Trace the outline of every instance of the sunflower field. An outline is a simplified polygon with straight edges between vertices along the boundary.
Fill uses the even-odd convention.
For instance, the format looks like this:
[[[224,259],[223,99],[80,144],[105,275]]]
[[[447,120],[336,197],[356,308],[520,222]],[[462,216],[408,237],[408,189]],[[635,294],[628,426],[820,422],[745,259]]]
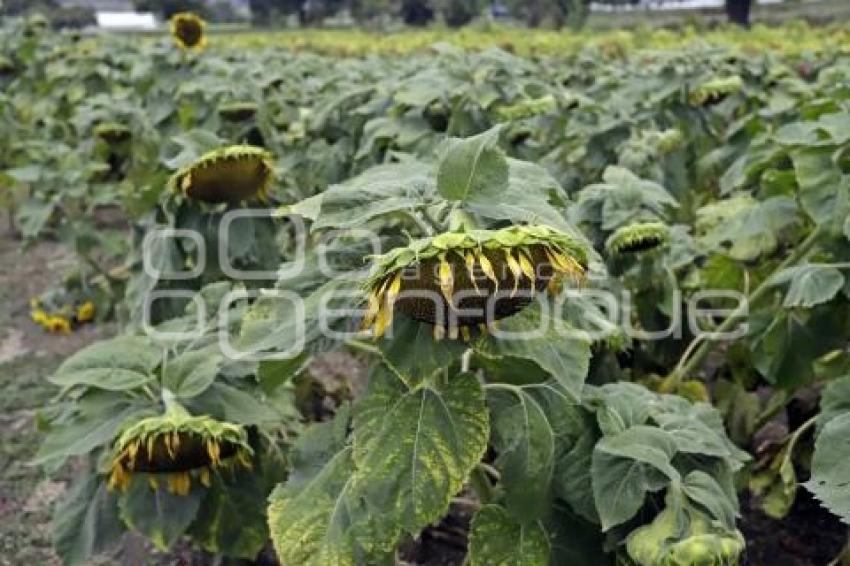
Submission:
[[[54,340],[69,340],[93,326],[111,324],[115,334],[81,347],[47,376],[51,393],[34,417],[40,445],[27,463],[38,475],[72,477],[52,509],[51,545],[62,564],[131,563],[130,540],[154,563],[231,564],[709,565],[849,563],[850,476],[850,32],[796,24],[745,31],[652,31],[563,34],[501,30],[410,47],[400,35],[382,44],[363,35],[211,34],[194,14],[174,16],[168,38],[52,32],[39,17],[6,21],[0,28],[0,198],[24,252],[39,241],[58,241],[74,253],[74,266],[29,303],[30,326]]]

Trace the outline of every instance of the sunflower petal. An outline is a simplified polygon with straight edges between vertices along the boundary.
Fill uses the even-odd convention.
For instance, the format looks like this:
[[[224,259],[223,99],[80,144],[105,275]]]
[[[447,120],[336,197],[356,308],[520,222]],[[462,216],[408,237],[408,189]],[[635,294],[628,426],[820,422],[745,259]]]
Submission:
[[[495,291],[498,292],[498,280],[494,271],[492,264],[489,260],[484,253],[479,253],[478,257],[479,263],[482,269],[485,274],[495,285]]]
[[[508,267],[513,277],[514,283],[513,289],[511,293],[511,297],[515,296],[518,290],[519,280],[522,274],[522,270],[518,261],[512,255],[510,249],[505,249],[505,255]]]
[[[452,305],[452,301],[454,286],[454,279],[451,264],[444,259],[442,259],[439,265],[439,283],[441,291],[449,304]]]

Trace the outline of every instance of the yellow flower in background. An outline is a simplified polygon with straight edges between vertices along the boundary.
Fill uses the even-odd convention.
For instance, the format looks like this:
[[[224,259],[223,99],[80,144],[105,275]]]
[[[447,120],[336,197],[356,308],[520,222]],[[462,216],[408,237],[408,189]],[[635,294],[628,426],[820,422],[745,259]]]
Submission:
[[[46,327],[50,318],[44,309],[36,308],[31,311],[31,318],[34,322],[38,324]],[[32,306],[37,306],[37,301],[35,305]]]
[[[71,329],[70,321],[66,318],[61,316],[50,316],[44,325],[47,330],[52,333],[70,334]]]
[[[207,43],[205,32],[206,22],[194,13],[190,12],[181,12],[173,15],[170,21],[171,35],[180,48],[188,50],[202,50]]]
[[[91,321],[94,317],[95,313],[95,304],[91,301],[87,301],[82,304],[76,307],[76,318],[77,322],[82,323]]]

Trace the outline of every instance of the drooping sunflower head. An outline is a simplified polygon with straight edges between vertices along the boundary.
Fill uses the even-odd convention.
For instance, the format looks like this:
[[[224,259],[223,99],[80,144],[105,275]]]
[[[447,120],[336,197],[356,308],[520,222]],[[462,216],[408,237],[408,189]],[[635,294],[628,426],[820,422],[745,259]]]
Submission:
[[[395,309],[415,320],[433,325],[435,336],[440,337],[447,332],[452,339],[459,334],[468,339],[473,328],[485,329],[495,321],[515,314],[531,302],[535,293],[559,289],[564,276],[578,282],[583,279],[587,268],[587,254],[585,246],[576,238],[548,226],[534,225],[530,226],[514,226],[497,230],[482,230],[454,231],[412,242],[406,247],[398,248],[374,259],[376,270],[365,284],[368,295],[368,307],[362,323],[364,328],[372,328],[376,337],[380,337],[389,325]]]
[[[169,181],[172,190],[193,199],[209,203],[238,202],[257,198],[262,201],[266,200],[274,175],[272,156],[261,148],[248,145],[234,145],[206,153],[194,162],[176,172]]]
[[[206,22],[197,15],[191,12],[180,12],[173,15],[170,21],[171,34],[178,46],[183,49],[190,50],[201,50],[206,44],[206,36],[205,34]]]
[[[669,228],[661,222],[646,222],[633,224],[621,227],[609,236],[605,245],[608,252],[615,255],[638,253],[657,248],[665,244],[669,237]]]
[[[160,479],[167,481],[168,490],[181,496],[189,493],[193,475],[204,485],[209,487],[213,472],[220,468],[228,468],[238,465],[250,470],[253,451],[248,443],[247,433],[243,427],[230,423],[218,421],[208,416],[193,416],[181,411],[143,419],[126,428],[114,443],[110,465],[109,489],[126,489],[133,474],[147,474],[152,487],[158,488]]]
[[[122,124],[113,122],[99,123],[94,129],[94,135],[110,145],[119,144],[130,139],[132,133],[130,129]]]
[[[236,122],[241,122],[251,119],[256,113],[258,108],[256,104],[252,102],[231,102],[219,106],[218,111],[220,116],[227,121]]]
[[[741,77],[737,75],[731,75],[733,76],[714,78],[702,83],[692,90],[688,96],[689,103],[693,106],[705,106],[718,103],[728,96],[741,91],[744,87],[744,83]]]

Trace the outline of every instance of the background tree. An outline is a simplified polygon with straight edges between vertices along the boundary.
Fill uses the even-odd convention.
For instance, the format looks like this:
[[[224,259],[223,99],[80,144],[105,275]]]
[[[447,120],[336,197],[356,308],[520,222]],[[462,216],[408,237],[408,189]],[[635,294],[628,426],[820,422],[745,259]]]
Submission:
[[[442,16],[443,20],[451,27],[459,27],[467,24],[482,13],[483,5],[482,0],[440,0],[438,6],[438,11]]]
[[[8,15],[19,15],[31,11],[40,11],[44,13],[48,13],[52,9],[56,7],[56,0],[0,0],[0,13]]]
[[[249,3],[251,9],[253,25],[269,25],[277,23],[281,20],[293,15],[297,15],[300,23],[304,23],[306,16],[304,9],[304,0],[250,0]]]
[[[135,10],[142,11],[154,12],[164,19],[168,19],[175,13],[183,11],[192,11],[208,19],[211,15],[208,9],[208,4],[200,0],[134,0]]]
[[[433,20],[434,16],[434,9],[427,0],[402,0],[400,14],[405,24],[413,26],[425,26]]]
[[[729,22],[745,27],[749,27],[749,20],[752,2],[752,0],[726,0],[725,5],[726,12]]]

